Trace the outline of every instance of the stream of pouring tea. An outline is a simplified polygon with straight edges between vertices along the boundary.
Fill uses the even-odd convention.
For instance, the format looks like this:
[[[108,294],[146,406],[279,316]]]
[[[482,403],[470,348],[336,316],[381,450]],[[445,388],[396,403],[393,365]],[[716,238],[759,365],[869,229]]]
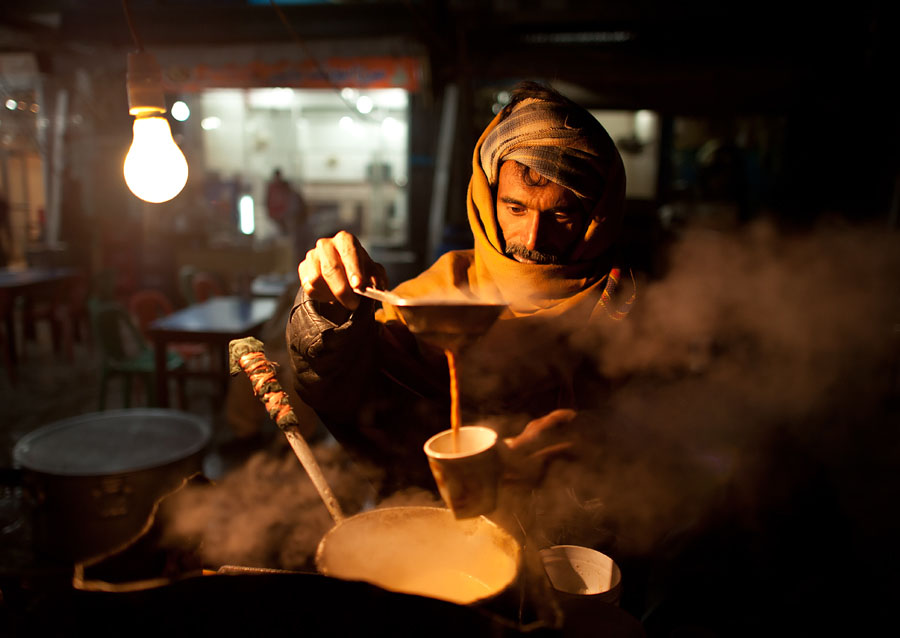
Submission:
[[[461,418],[460,415],[458,389],[455,355],[451,349],[444,349],[448,363],[450,382],[451,412],[451,422],[453,449],[454,453],[459,452],[459,431]]]

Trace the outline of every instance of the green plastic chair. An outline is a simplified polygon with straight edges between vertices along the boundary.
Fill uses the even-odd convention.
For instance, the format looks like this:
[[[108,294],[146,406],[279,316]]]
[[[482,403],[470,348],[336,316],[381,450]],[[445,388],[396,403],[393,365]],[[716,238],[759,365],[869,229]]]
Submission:
[[[148,344],[131,315],[121,303],[93,298],[88,302],[92,331],[101,358],[99,408],[105,410],[108,382],[112,376],[123,376],[123,403],[125,408],[129,408],[131,403],[131,392],[133,379],[138,378],[144,383],[149,406],[157,406],[155,379],[155,364],[153,348]],[[168,351],[166,363],[169,372],[183,369],[186,365],[179,353]],[[184,408],[186,404],[183,378],[178,377],[178,395],[180,405]]]

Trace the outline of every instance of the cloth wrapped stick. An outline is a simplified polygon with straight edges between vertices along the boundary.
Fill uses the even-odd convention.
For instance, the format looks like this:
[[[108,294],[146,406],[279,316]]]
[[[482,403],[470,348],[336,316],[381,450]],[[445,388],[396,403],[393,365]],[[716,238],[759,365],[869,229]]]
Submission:
[[[335,522],[340,522],[344,517],[339,504],[328,485],[320,468],[310,448],[299,430],[297,416],[290,404],[289,398],[282,388],[276,376],[276,364],[266,357],[263,343],[254,337],[247,337],[229,342],[229,353],[230,371],[232,375],[238,374],[243,370],[249,377],[254,394],[264,405],[269,415],[285,435],[292,449],[306,471]]]

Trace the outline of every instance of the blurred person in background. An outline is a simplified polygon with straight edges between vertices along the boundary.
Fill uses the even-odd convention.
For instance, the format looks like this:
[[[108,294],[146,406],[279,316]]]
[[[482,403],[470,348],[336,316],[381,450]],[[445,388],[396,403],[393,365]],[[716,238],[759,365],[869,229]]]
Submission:
[[[287,233],[287,220],[293,197],[293,192],[291,186],[284,178],[280,168],[276,168],[267,184],[265,202],[268,216],[278,227],[283,233]]]
[[[277,226],[283,235],[290,239],[294,257],[296,261],[301,260],[311,246],[311,240],[308,229],[308,208],[307,203],[301,192],[285,179],[280,168],[275,168],[267,185],[265,203],[268,216]]]

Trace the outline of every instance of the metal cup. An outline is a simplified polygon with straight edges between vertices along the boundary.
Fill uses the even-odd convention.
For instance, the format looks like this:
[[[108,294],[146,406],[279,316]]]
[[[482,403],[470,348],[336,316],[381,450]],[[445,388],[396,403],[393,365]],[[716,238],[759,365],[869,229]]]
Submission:
[[[581,600],[594,600],[618,605],[621,596],[622,578],[619,567],[611,557],[590,548],[572,545],[556,545],[540,551],[545,570],[554,589],[560,593],[563,603]]]
[[[483,426],[464,426],[459,428],[458,437],[454,443],[453,430],[446,430],[429,438],[424,447],[431,470],[442,498],[457,519],[468,518],[492,512],[496,508],[497,486],[501,470],[500,457],[497,449],[498,437],[495,430]]]

